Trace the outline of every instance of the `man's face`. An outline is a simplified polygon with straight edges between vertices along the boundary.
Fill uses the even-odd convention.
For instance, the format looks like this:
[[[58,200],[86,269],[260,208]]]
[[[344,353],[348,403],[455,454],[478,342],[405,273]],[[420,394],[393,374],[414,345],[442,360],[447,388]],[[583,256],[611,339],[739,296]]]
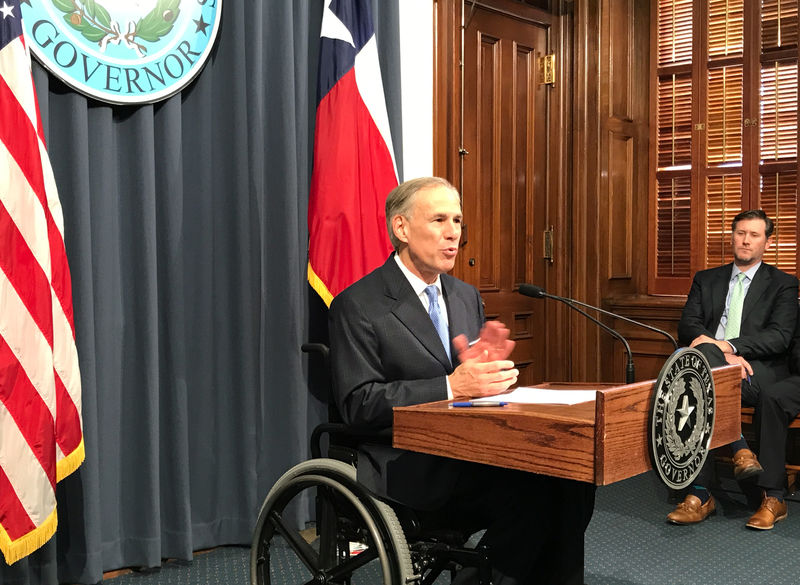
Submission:
[[[437,276],[453,269],[458,251],[461,229],[462,216],[459,195],[446,187],[437,185],[419,191],[415,194],[409,217],[398,215],[392,219],[393,230],[398,239],[408,245],[401,248],[400,258],[409,269],[427,283],[433,283]]]
[[[768,239],[765,234],[766,225],[762,219],[744,219],[737,222],[732,234],[732,243],[734,258],[736,265],[741,268],[749,268],[761,260],[765,251],[771,246],[773,240],[772,236]]]

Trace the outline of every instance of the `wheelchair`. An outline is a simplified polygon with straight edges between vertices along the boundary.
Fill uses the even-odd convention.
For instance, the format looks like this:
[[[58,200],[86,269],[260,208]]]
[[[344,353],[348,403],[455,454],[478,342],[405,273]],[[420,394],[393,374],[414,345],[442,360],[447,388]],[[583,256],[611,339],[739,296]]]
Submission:
[[[294,466],[280,477],[270,490],[263,503],[257,521],[251,548],[250,573],[251,585],[276,585],[288,582],[287,574],[300,571],[302,575],[297,583],[343,585],[379,584],[388,585],[431,585],[446,571],[453,577],[462,567],[473,567],[480,585],[491,585],[491,570],[486,547],[468,547],[469,534],[435,525],[427,525],[417,513],[409,508],[382,500],[358,483],[356,476],[357,446],[360,441],[391,440],[390,430],[380,432],[352,428],[342,422],[331,399],[328,348],[321,344],[303,344],[302,351],[321,357],[329,388],[329,422],[318,425],[311,436],[311,459]],[[298,527],[311,509],[315,520],[313,527],[303,530]],[[326,457],[321,456],[324,436],[328,436]]]

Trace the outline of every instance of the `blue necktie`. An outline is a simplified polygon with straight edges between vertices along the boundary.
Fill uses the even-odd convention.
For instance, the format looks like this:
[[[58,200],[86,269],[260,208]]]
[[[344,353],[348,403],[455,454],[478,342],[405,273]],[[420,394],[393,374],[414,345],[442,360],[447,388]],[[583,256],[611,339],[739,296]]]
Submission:
[[[434,285],[428,285],[425,290],[429,300],[429,307],[428,312],[430,317],[447,353],[448,359],[451,359],[449,333],[448,327],[441,315],[438,300],[438,288]]]

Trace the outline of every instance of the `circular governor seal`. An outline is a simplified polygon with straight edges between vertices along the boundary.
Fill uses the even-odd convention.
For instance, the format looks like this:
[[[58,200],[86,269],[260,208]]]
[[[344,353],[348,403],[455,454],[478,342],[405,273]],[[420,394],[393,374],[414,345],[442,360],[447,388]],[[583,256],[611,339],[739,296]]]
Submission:
[[[671,489],[680,489],[686,487],[696,478],[706,459],[714,425],[715,399],[713,379],[708,361],[697,349],[683,348],[672,355],[662,367],[655,385],[654,399],[650,415],[650,437],[653,465],[664,483]]]
[[[221,0],[35,0],[20,0],[27,44],[44,67],[72,88],[95,99],[114,104],[137,104],[152,103],[168,98],[181,90],[198,75],[211,54],[221,21]]]

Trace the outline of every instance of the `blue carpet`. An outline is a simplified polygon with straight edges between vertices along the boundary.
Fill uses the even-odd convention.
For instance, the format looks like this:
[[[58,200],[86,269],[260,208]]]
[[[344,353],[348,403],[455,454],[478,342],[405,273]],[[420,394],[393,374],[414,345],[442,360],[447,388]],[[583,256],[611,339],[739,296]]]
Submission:
[[[789,501],[789,516],[771,531],[759,532],[745,528],[745,523],[752,512],[741,493],[721,493],[717,495],[717,513],[701,524],[693,526],[674,526],[666,523],[665,518],[675,505],[668,501],[668,493],[652,472],[598,489],[594,515],[586,535],[585,585],[797,585],[800,581],[800,502]],[[158,569],[124,575],[106,582],[110,585],[249,585],[249,549],[242,547],[222,547],[196,556],[192,562],[168,562]],[[273,561],[278,569],[273,585],[296,585],[298,575],[303,574],[295,559],[276,548],[273,552]],[[436,585],[447,583],[447,578],[441,577]]]
[[[703,523],[692,526],[676,526],[666,523],[665,518],[675,505],[668,502],[668,493],[652,472],[598,489],[595,513],[586,534],[585,582],[590,585],[797,585],[800,581],[800,503],[789,501],[789,516],[770,531],[749,530],[744,525],[754,510],[746,506],[742,494],[717,494],[717,512]]]
[[[220,547],[207,552],[195,555],[192,561],[168,561],[158,568],[129,573],[103,581],[104,585],[249,585],[249,547]]]

